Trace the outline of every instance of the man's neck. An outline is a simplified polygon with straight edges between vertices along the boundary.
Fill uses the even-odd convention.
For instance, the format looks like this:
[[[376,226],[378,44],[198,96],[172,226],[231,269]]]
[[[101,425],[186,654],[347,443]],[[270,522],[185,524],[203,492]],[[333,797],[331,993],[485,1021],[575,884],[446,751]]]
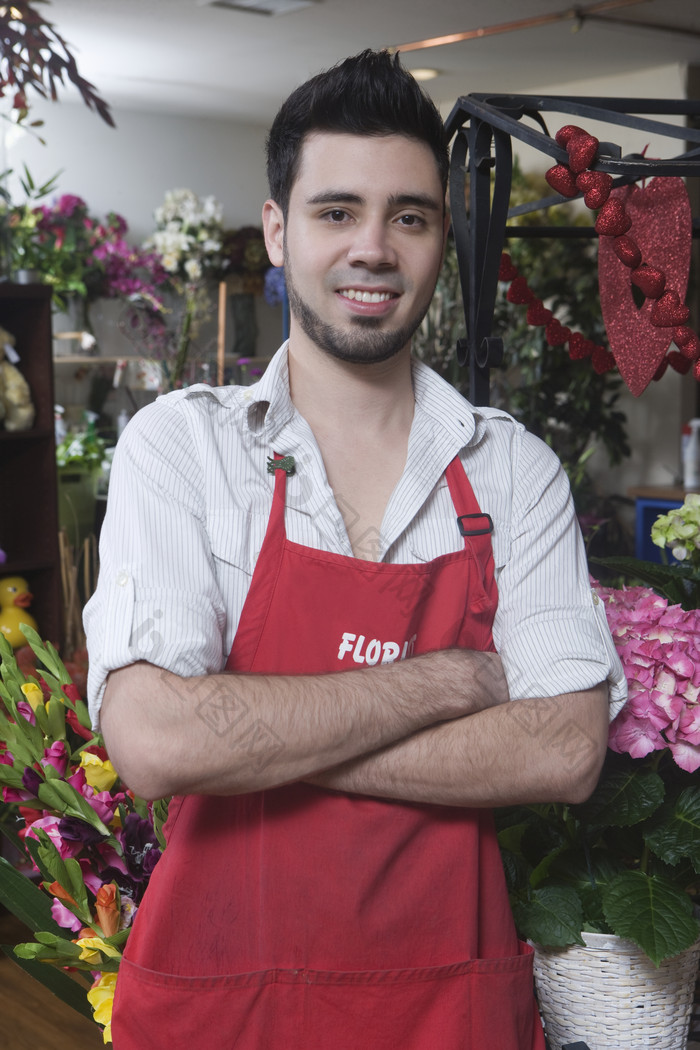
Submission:
[[[312,430],[323,459],[328,480],[345,523],[353,553],[359,558],[377,560],[385,546],[381,530],[387,503],[404,470],[414,410],[414,400],[409,347],[388,361],[370,365],[360,365],[341,362],[320,351],[295,353],[293,340],[290,340],[289,359],[290,390],[293,402]]]
[[[355,364],[341,361],[316,348],[298,347],[291,339],[288,355],[290,390],[293,403],[317,436],[331,432],[376,435],[409,433],[414,411],[414,396],[411,371],[410,351],[408,347],[387,361],[374,364]]]

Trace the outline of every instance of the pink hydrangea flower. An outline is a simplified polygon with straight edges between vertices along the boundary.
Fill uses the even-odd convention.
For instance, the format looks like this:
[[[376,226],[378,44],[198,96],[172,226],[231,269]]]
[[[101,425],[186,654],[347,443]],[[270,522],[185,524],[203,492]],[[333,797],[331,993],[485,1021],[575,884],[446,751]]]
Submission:
[[[669,607],[668,601],[646,587],[616,589],[600,587],[593,581],[595,589],[604,602],[608,621],[629,686],[629,701],[610,726],[609,747],[617,752],[630,754],[634,758],[642,758],[654,751],[669,749],[677,765],[691,773],[700,767],[700,610],[682,610],[680,605]]]

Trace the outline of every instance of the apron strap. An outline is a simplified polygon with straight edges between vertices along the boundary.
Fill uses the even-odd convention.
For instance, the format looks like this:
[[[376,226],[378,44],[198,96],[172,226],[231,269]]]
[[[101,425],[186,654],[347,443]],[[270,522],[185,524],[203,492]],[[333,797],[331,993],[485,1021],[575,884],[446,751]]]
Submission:
[[[457,455],[446,468],[445,475],[453,502],[457,513],[457,526],[465,542],[465,547],[491,547],[490,536],[494,529],[493,520],[489,514],[481,510],[475,496],[470,482],[460,460]]]

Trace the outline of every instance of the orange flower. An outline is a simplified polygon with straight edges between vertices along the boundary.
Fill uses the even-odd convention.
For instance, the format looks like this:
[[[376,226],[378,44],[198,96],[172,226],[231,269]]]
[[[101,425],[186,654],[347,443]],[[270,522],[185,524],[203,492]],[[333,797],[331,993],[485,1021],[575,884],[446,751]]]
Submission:
[[[78,908],[77,903],[71,895],[63,888],[59,882],[55,881],[48,886],[49,892],[55,897]]]
[[[109,937],[118,932],[120,919],[120,913],[119,902],[117,898],[117,888],[115,883],[109,883],[101,886],[96,895],[96,910],[98,923],[103,932],[104,936]]]

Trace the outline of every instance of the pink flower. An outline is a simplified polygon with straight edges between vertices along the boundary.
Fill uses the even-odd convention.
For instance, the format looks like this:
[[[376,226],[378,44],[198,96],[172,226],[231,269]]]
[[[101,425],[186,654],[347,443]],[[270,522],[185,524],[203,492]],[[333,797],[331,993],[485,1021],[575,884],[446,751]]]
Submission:
[[[41,829],[45,831],[57,849],[62,860],[76,856],[80,851],[83,845],[79,842],[72,842],[68,840],[64,840],[59,833],[58,826],[61,818],[54,816],[45,816],[34,822],[27,831],[27,836],[37,839],[36,830]]]
[[[82,924],[79,918],[70,911],[58,898],[54,897],[51,907],[51,913],[53,918],[57,925],[75,932],[79,932],[82,928]]]
[[[36,724],[34,712],[28,701],[19,701],[17,704],[17,711],[24,719],[32,725]]]
[[[689,743],[685,741],[678,741],[669,745],[675,762],[681,768],[690,773],[697,771],[700,766],[700,746]]]
[[[58,740],[53,743],[50,747],[45,749],[41,763],[42,766],[50,765],[57,770],[62,778],[67,768],[69,755],[64,741]]]
[[[619,753],[628,753],[634,758],[644,758],[653,751],[662,749],[666,746],[666,742],[656,728],[651,720],[646,718],[623,718],[624,709],[611,724],[608,742],[608,746],[613,750]]]
[[[681,768],[692,772],[700,766],[700,708],[696,705],[700,694],[700,610],[682,610],[681,605],[669,606],[667,600],[644,587],[620,589],[600,588],[592,584],[605,603],[607,617],[629,686],[629,701],[610,727],[609,746],[615,751],[628,753],[634,758],[642,758],[654,751],[669,748],[674,759]]]

